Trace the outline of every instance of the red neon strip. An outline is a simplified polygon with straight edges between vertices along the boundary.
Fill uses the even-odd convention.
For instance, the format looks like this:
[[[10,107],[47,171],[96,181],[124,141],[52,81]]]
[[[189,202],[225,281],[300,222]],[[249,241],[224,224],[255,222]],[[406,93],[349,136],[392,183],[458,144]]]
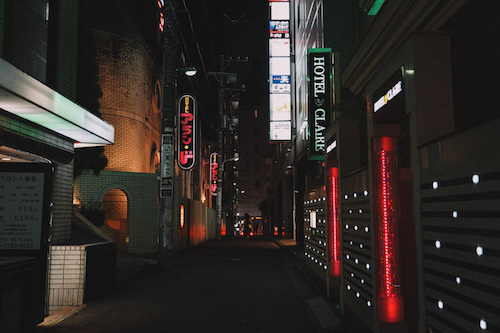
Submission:
[[[398,237],[397,224],[397,156],[395,138],[382,137],[380,138],[375,138],[375,153],[374,174],[376,194],[374,199],[375,203],[375,215],[377,230],[377,237],[378,241],[377,250],[378,262],[379,314],[379,320],[383,322],[400,322],[404,320],[403,315],[403,299],[401,294],[399,261],[397,241]]]
[[[327,188],[328,194],[328,208],[330,228],[329,238],[328,240],[330,255],[330,260],[329,265],[331,274],[338,277],[340,276],[341,264],[341,256],[340,251],[341,247],[340,228],[340,206],[339,199],[338,176],[338,167],[332,167],[328,169],[328,184]]]

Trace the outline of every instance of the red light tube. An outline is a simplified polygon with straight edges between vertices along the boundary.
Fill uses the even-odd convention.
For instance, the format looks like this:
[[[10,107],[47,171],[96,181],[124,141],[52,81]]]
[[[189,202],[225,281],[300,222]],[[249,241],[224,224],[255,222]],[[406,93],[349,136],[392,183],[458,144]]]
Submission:
[[[328,167],[327,182],[328,217],[329,229],[328,239],[329,251],[329,259],[328,268],[331,276],[340,277],[341,267],[341,248],[340,225],[340,206],[339,202],[338,171],[338,167]]]
[[[376,253],[378,273],[377,279],[378,283],[378,314],[380,322],[400,322],[404,321],[403,309],[403,299],[401,291],[400,278],[400,272],[398,250],[398,209],[397,200],[398,196],[397,189],[397,138],[393,137],[376,137],[374,140],[374,157],[373,174],[375,194],[374,199],[374,214],[376,234]]]

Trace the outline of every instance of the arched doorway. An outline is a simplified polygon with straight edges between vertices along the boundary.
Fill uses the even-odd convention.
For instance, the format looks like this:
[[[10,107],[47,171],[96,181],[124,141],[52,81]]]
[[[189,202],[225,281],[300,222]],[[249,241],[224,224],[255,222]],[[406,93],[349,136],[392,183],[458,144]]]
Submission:
[[[105,195],[103,201],[103,208],[105,212],[106,223],[105,223],[104,227],[106,231],[113,239],[117,245],[117,251],[120,253],[124,253],[128,251],[128,197],[121,189],[110,189]]]

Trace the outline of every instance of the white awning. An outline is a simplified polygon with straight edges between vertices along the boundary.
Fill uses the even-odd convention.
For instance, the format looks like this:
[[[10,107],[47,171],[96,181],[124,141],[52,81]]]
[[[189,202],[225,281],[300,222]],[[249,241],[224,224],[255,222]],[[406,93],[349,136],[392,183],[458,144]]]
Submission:
[[[114,127],[50,88],[44,84],[18,69],[4,60],[0,58],[0,108],[69,138],[75,141],[74,148],[109,145],[114,143]]]

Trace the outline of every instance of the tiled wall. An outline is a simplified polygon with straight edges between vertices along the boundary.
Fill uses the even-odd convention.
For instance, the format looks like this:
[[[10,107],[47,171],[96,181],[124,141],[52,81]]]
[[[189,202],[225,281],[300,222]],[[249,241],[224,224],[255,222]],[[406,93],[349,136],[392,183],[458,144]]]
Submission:
[[[158,209],[157,204],[158,182],[155,174],[109,171],[103,170],[98,177],[90,173],[85,173],[76,180],[75,185],[75,200],[79,201],[83,204],[90,202],[88,201],[102,202],[107,192],[114,189],[120,189],[127,195],[128,201],[128,234],[129,240],[128,253],[156,253],[158,244]]]
[[[78,246],[52,246],[49,251],[50,256],[48,269],[49,273],[48,282],[48,309],[49,315],[61,310],[68,306],[75,305],[79,305],[83,304],[84,287],[85,279],[85,244]]]
[[[48,291],[47,295],[48,301],[48,313],[49,315],[59,311],[69,306],[76,306],[81,305],[90,298],[94,299],[97,295],[101,295],[115,283],[116,277],[116,247],[114,243],[110,242],[81,245],[59,246],[52,246],[49,251],[48,278]]]

